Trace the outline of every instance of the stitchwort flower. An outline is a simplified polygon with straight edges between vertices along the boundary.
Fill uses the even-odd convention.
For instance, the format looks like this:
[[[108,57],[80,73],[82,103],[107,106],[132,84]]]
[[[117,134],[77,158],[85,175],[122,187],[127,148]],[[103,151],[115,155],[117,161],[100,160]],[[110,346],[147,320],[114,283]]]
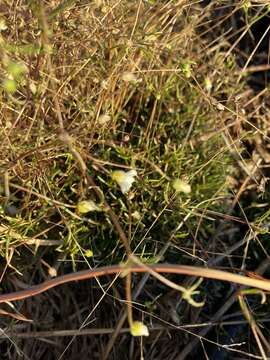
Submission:
[[[83,214],[93,211],[101,211],[101,209],[94,201],[90,200],[81,200],[77,205],[77,212]]]
[[[139,321],[134,321],[131,326],[130,331],[131,335],[134,336],[149,336],[149,331],[146,325]]]
[[[117,170],[112,173],[112,179],[119,185],[122,192],[124,194],[129,191],[132,185],[135,180],[135,178],[137,175],[137,171],[133,169],[126,172],[121,170]]]
[[[184,181],[179,179],[176,179],[174,180],[172,185],[176,192],[181,192],[187,194],[189,194],[191,191],[191,187],[188,183]]]

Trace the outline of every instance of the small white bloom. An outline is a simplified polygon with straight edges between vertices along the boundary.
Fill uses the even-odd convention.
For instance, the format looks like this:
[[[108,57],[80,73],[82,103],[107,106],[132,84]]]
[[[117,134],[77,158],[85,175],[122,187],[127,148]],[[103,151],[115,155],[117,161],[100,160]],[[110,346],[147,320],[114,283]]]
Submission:
[[[186,78],[190,78],[192,74],[192,72],[190,71],[192,71],[190,63],[186,62],[188,63],[184,63],[182,67],[182,71],[186,77]]]
[[[109,6],[104,5],[101,9],[101,12],[104,14],[109,13],[110,9]]]
[[[7,26],[4,19],[0,19],[0,32],[6,30],[7,28]]]
[[[55,267],[49,267],[48,269],[48,273],[50,277],[56,277],[57,275],[57,271]]]
[[[133,74],[135,73],[129,72],[125,72],[124,74],[123,72],[122,79],[122,80],[126,82],[130,82],[135,83],[137,81],[137,77]]]
[[[104,125],[111,121],[111,117],[109,115],[105,114],[101,115],[97,118],[99,119],[97,120],[100,125]]]
[[[123,194],[124,194],[129,191],[132,185],[132,184],[135,180],[135,176],[137,176],[137,171],[135,170],[130,170],[126,172],[125,172],[121,170],[117,170],[112,173],[112,178],[120,187]]]
[[[187,183],[182,180],[178,179],[175,179],[172,185],[176,192],[182,192],[187,194],[191,192],[191,186]]]
[[[88,258],[93,257],[93,255],[94,255],[92,250],[89,249],[85,251],[85,257],[86,257]]]
[[[34,82],[30,82],[29,86],[30,90],[32,93],[33,94],[35,95],[37,91],[37,88]]]
[[[206,77],[204,81],[205,89],[209,92],[211,91],[212,87],[212,83],[210,79],[211,78]]]
[[[135,220],[140,220],[141,218],[141,216],[139,212],[137,211],[135,211],[131,214],[132,216]]]
[[[224,111],[225,109],[225,108],[221,103],[217,102],[216,107],[219,111]]]
[[[103,80],[101,83],[101,87],[103,90],[107,90],[108,88],[108,81],[107,80]]]
[[[130,332],[132,336],[149,336],[149,331],[146,325],[139,321],[134,321],[132,324],[131,329],[130,327]]]
[[[101,209],[94,201],[90,200],[82,200],[84,201],[80,201],[77,205],[77,209],[78,213],[83,213],[81,214],[87,213],[93,211],[101,211]]]

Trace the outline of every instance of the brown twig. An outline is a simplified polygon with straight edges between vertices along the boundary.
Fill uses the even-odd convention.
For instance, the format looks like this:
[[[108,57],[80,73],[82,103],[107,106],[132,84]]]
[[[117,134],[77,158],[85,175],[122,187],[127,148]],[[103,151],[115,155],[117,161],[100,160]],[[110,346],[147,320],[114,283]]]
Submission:
[[[146,267],[139,265],[130,265],[126,266],[118,265],[108,266],[80,271],[50,279],[42,283],[21,291],[0,295],[0,303],[28,298],[39,294],[59,285],[75,281],[79,281],[101,276],[129,272],[136,272],[143,273],[148,272],[148,268],[157,273],[169,273],[201,277],[224,281],[235,283],[246,286],[259,289],[266,291],[270,291],[270,280],[266,279],[265,280],[252,278],[245,276],[219,270],[199,267],[169,264],[157,264],[153,265],[149,265]]]

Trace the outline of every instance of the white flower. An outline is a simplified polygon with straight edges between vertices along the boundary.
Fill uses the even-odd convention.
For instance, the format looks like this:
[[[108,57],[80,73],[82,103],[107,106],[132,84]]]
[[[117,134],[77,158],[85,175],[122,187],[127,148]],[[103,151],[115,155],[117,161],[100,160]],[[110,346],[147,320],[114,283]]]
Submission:
[[[224,111],[225,109],[225,108],[221,103],[217,102],[216,107],[219,111]]]
[[[141,218],[141,216],[139,212],[137,211],[135,211],[131,214],[132,216],[135,220],[140,220]]]
[[[123,194],[124,194],[129,191],[132,185],[132,184],[135,180],[135,176],[137,176],[137,171],[133,169],[126,172],[125,172],[121,170],[117,170],[112,173],[112,178],[120,187]]]
[[[130,332],[132,336],[149,336],[149,331],[146,325],[139,321],[134,321],[132,324],[131,329],[130,327]]]
[[[32,93],[33,94],[35,95],[37,91],[37,88],[34,82],[30,82],[29,86],[30,90]]]
[[[126,72],[122,74],[122,79],[124,82],[128,82],[135,83],[137,80],[137,78],[134,73],[130,72]]]
[[[109,115],[105,114],[101,115],[100,115],[98,119],[98,123],[101,125],[104,125],[111,121],[111,117]]]
[[[89,249],[85,251],[85,257],[86,257],[88,258],[93,257],[93,255],[94,255],[92,250]]]
[[[94,201],[90,200],[82,200],[84,201],[80,201],[77,205],[77,209],[78,213],[83,213],[81,214],[87,213],[93,211],[101,211],[101,209]]]
[[[0,19],[0,32],[6,30],[7,28],[6,24],[4,19]]]
[[[187,183],[182,180],[178,179],[175,179],[172,185],[176,192],[182,192],[187,194],[191,192],[191,186]]]
[[[49,267],[48,269],[48,273],[50,277],[56,277],[57,275],[57,271],[55,267]]]
[[[207,76],[204,81],[204,84],[207,91],[210,92],[212,88],[212,83],[211,81]]]

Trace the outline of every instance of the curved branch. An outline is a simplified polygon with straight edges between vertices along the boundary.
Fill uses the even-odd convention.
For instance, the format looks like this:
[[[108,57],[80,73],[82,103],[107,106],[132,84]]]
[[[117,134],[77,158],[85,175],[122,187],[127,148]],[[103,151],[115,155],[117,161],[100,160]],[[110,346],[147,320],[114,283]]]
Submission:
[[[91,269],[76,272],[54,278],[37,285],[32,286],[27,289],[15,292],[0,295],[0,303],[9,301],[20,300],[37,295],[62,284],[77,281],[98,277],[106,275],[125,273],[128,271],[133,272],[138,272],[143,273],[147,272],[147,268],[139,265],[124,266],[120,265],[115,265],[113,266],[107,266],[89,270]],[[256,279],[219,270],[200,267],[189,266],[169,264],[156,264],[146,266],[152,270],[159,273],[170,273],[184,275],[195,276],[231,282],[267,291],[270,291],[270,280]]]

